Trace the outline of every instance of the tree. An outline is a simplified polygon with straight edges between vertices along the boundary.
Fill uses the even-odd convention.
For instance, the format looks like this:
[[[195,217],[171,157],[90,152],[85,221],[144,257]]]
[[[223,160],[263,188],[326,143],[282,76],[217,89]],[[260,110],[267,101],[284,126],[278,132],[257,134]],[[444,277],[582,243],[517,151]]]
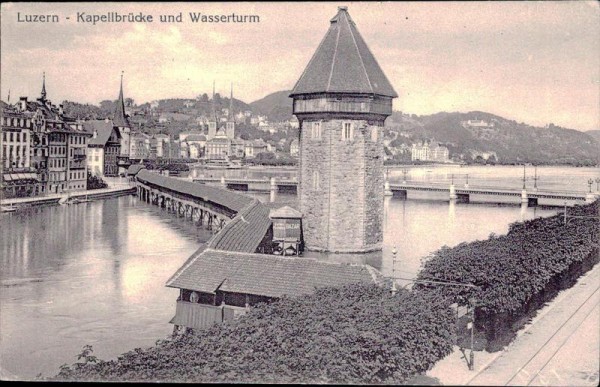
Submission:
[[[106,188],[108,187],[107,183],[104,182],[103,179],[97,176],[92,175],[88,170],[87,179],[87,189],[89,190]]]
[[[115,108],[115,101],[107,100],[105,100],[100,102],[100,108],[104,114],[111,114],[114,112]]]
[[[259,161],[274,160],[276,157],[274,153],[270,152],[261,152],[256,155],[256,160]]]
[[[198,97],[199,101],[203,103],[207,103],[209,102],[209,98],[207,94],[208,93],[203,93],[202,95]]]

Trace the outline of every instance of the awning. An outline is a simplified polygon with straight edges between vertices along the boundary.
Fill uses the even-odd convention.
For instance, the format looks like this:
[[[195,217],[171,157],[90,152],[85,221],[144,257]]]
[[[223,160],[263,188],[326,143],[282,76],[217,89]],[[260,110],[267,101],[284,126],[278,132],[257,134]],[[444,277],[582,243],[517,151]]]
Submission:
[[[4,174],[3,177],[3,181],[8,182],[16,182],[20,180],[33,180],[38,181],[39,179],[38,175],[35,173],[14,173],[10,174]]]

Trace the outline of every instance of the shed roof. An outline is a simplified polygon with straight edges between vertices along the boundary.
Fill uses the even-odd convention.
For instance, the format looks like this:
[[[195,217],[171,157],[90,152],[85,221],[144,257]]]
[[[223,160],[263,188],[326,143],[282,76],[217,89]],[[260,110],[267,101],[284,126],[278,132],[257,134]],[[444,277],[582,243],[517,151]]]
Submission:
[[[398,96],[360,34],[345,7],[339,7],[337,15],[333,18],[329,29],[291,93],[290,97],[302,94],[325,93],[344,93],[375,94],[394,98]]]
[[[307,258],[292,258],[269,255],[242,253],[207,249],[198,252],[167,282],[167,286],[177,288],[213,293],[219,290],[227,292],[249,294],[279,298],[285,295],[292,296],[298,296],[312,293],[317,287],[334,286],[340,286],[345,284],[363,282],[368,283],[379,282],[382,278],[378,271],[367,265],[356,265],[329,263]]]

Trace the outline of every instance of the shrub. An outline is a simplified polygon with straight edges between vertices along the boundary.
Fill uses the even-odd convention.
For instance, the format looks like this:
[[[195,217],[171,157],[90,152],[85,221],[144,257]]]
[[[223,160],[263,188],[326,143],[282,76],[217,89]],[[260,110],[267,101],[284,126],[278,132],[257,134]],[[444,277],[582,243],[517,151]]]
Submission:
[[[147,380],[205,382],[269,382],[302,383],[399,383],[425,371],[437,361],[451,352],[454,323],[452,312],[443,304],[424,295],[416,295],[404,290],[392,297],[387,290],[375,285],[356,284],[337,288],[325,288],[303,298],[285,298],[270,304],[263,304],[254,308],[244,317],[191,334],[180,336],[145,350],[138,349],[124,354],[116,360],[78,367],[62,368],[55,380]]]
[[[474,284],[478,289],[429,285],[420,285],[415,289],[433,293],[448,300],[457,300],[464,305],[471,296],[477,299],[476,311],[478,327],[487,330],[489,344],[488,349],[500,349],[494,341],[499,340],[505,345],[508,341],[507,334],[516,332],[523,324],[528,316],[556,293],[558,289],[565,287],[598,261],[599,241],[599,201],[590,204],[569,209],[569,214],[580,218],[572,218],[565,226],[562,214],[546,218],[538,218],[518,224],[511,224],[508,235],[491,237],[487,240],[460,244],[453,248],[443,248],[434,253],[424,264],[418,278],[423,280],[434,279]]]

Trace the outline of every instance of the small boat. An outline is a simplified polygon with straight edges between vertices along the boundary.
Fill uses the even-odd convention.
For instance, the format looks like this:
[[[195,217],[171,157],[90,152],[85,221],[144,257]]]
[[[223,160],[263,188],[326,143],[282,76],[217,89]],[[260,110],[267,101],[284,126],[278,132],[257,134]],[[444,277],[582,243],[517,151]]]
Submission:
[[[68,203],[71,204],[76,204],[90,202],[93,200],[89,199],[87,193],[86,194],[84,198],[75,198]]]

